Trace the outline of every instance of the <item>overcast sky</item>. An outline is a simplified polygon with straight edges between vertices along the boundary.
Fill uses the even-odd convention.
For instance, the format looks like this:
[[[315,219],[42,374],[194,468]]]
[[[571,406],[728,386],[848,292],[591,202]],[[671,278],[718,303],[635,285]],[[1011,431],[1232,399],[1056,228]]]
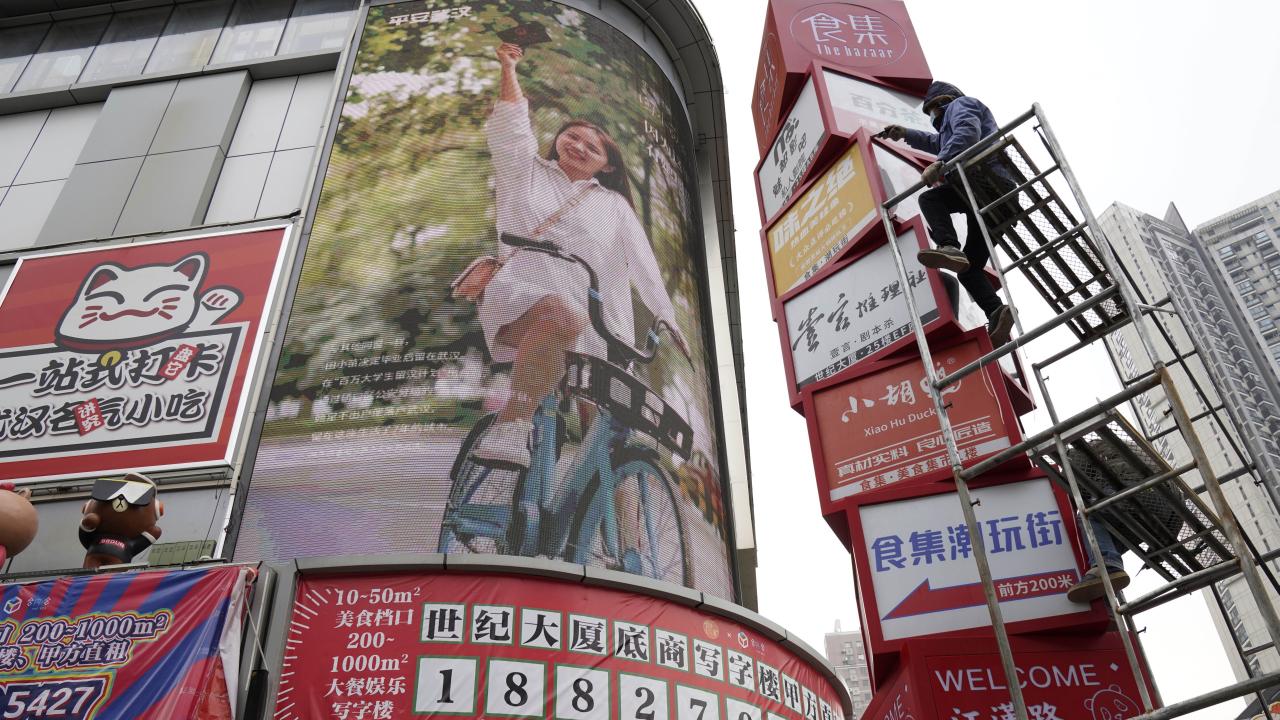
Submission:
[[[1096,213],[1116,200],[1159,217],[1173,200],[1191,227],[1280,188],[1280,145],[1277,140],[1280,3],[1264,0],[1222,0],[1218,2],[1079,0],[1069,2],[906,0],[933,75],[987,102],[1002,123],[1040,102]],[[788,406],[777,331],[770,317],[758,234],[760,226],[751,171],[758,160],[749,105],[765,11],[765,0],[694,0],[710,29],[724,75],[736,221],[757,531],[761,612],[818,647],[837,619],[848,629],[858,627],[849,557],[821,518],[804,422]],[[1232,682],[1225,655],[1198,594],[1138,618],[1166,703]],[[1232,718],[1244,705],[1239,700],[1192,717]]]

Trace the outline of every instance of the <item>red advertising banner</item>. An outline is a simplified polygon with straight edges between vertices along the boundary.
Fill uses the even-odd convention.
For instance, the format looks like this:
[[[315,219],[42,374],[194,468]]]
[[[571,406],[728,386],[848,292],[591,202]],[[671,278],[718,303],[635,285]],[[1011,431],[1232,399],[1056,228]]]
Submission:
[[[927,482],[950,476],[946,447],[927,387],[927,376],[919,356],[891,364],[879,363],[847,379],[838,379],[805,393],[805,406],[824,508],[837,501],[904,482]],[[1020,435],[1000,369],[993,364],[943,389],[943,398],[951,404],[949,415],[965,466],[971,465],[1020,441]],[[947,348],[933,348],[933,358],[940,372],[954,372],[991,350],[985,328],[969,332]]]
[[[69,577],[44,582],[0,586],[0,717],[33,720],[203,720],[231,718],[238,675],[241,623],[253,570],[245,566],[225,566],[216,568]]]
[[[1121,720],[1143,714],[1138,683],[1146,681],[1133,675],[1117,631],[1090,637],[1069,636],[1011,637],[1019,682],[1030,717],[1034,720]],[[914,641],[905,649],[901,665],[876,696],[861,717],[871,720],[1006,720],[1014,715],[998,651],[992,639]]]
[[[752,109],[760,152],[764,151],[778,126],[782,111],[798,92],[810,63],[817,60],[875,83],[914,93],[923,93],[932,78],[905,6],[900,0],[860,0],[856,2],[814,2],[810,0],[771,0],[768,8],[753,92]]]
[[[894,676],[892,683],[878,690],[872,697],[871,703],[864,710],[859,720],[916,720],[922,716],[916,708],[918,703],[912,690],[910,673],[900,672]]]
[[[646,595],[543,578],[452,573],[383,574],[303,577],[299,580],[274,717],[280,720],[323,718],[402,718],[417,714],[538,717],[578,720],[835,720],[843,715],[842,695],[813,664],[757,630],[729,619]]]
[[[139,468],[151,470],[230,464],[253,365],[262,339],[262,323],[276,286],[289,228],[277,228],[138,243],[23,257],[19,260],[0,299],[0,479],[23,480],[92,476]]]

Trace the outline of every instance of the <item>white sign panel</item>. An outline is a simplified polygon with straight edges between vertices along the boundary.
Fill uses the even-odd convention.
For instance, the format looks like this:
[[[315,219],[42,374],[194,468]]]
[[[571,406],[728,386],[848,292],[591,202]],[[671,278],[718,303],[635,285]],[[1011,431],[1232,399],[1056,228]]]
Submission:
[[[138,445],[154,447],[215,439],[219,432],[225,400],[233,369],[237,366],[245,327],[244,323],[183,334],[147,347],[126,350],[117,364],[93,362],[92,358],[51,345],[0,351],[0,377],[9,381],[0,386],[0,413],[4,418],[0,459],[59,457],[80,451],[127,448]]]
[[[875,133],[880,131],[885,125],[894,124],[931,133],[935,132],[931,125],[929,117],[920,111],[921,99],[884,88],[826,69],[823,76],[831,101],[837,130],[849,135],[863,127]]]
[[[873,144],[873,153],[884,189],[886,199],[892,198],[920,181],[921,173],[918,169],[882,147]],[[901,219],[909,219],[920,214],[919,197],[924,191],[923,187],[915,193],[900,201],[889,210]]]
[[[790,198],[801,183],[805,174],[811,166],[825,130],[823,117],[814,82],[811,76],[801,91],[793,107],[779,130],[767,156],[763,160],[756,177],[762,200],[766,222],[770,221]]]
[[[885,641],[989,625],[990,620],[957,494],[943,494],[859,507],[863,538],[880,624]],[[1088,611],[1089,605],[1068,602],[1065,592],[1079,577],[1067,526],[1073,519],[1063,517],[1047,477],[1028,481],[974,490],[975,510],[1004,617],[1008,623]]]
[[[906,300],[889,245],[885,244],[789,300],[784,305],[792,363],[797,389],[831,376],[909,334],[911,327]],[[908,270],[908,278],[922,323],[931,322],[939,316],[938,306],[924,269],[916,260],[919,244],[914,230],[909,230],[896,239]]]

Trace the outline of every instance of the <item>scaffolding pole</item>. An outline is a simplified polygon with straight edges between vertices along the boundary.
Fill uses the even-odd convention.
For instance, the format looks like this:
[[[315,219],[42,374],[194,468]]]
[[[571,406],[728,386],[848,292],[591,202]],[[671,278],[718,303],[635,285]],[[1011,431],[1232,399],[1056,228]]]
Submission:
[[[1014,303],[1009,303],[1019,337],[955,371],[941,376],[935,368],[912,292],[904,294],[961,506],[1016,718],[1028,720],[1027,707],[1018,681],[1016,664],[969,491],[968,480],[1051,438],[1073,502],[1084,516],[1176,480],[1191,468],[1199,471],[1231,551],[1221,563],[1186,575],[1134,603],[1124,604],[1106,571],[1099,574],[1109,608],[1123,617],[1127,631],[1120,633],[1127,660],[1138,683],[1146,720],[1171,718],[1280,683],[1280,673],[1258,677],[1156,711],[1135,646],[1134,613],[1207,585],[1221,574],[1238,572],[1244,576],[1272,640],[1255,648],[1278,647],[1280,621],[1260,580],[1252,546],[1235,519],[1194,427],[1195,420],[1210,415],[1222,426],[1213,402],[1192,377],[1195,388],[1209,410],[1196,418],[1187,413],[1167,367],[1157,351],[1144,318],[1165,308],[1144,303],[1092,212],[1039,104],[1031,109],[943,165],[943,175],[955,171],[970,209],[982,221],[977,224],[1006,294],[1012,294],[1006,271],[1020,268],[1056,311],[1054,319],[1027,331]],[[1048,390],[1043,368],[1050,363],[1033,363],[1033,372],[1052,427],[965,470],[941,390],[1058,327],[1069,326],[1081,339],[1070,348],[1052,355],[1055,362],[1128,324],[1132,324],[1153,369],[1147,376],[1132,381],[1120,392],[1063,421]],[[1192,460],[1088,505],[1069,457],[1063,434],[1156,387],[1161,387],[1169,400],[1177,427],[1192,455]],[[1017,141],[1005,137],[1034,117],[1037,133],[1050,156],[1051,166],[982,206],[966,171],[1014,148],[1033,172],[1035,166]],[[1024,218],[1037,245],[1003,266],[983,214],[1018,199],[1024,191],[1034,202],[1002,223],[1002,232],[1017,233]],[[901,283],[910,288],[890,210],[925,187],[921,181],[881,204],[880,214]],[[1102,270],[1066,289],[1058,279],[1080,278],[1058,253],[1069,246],[1087,267]],[[1083,218],[1078,223],[1047,180],[1055,172],[1061,172]],[[1103,557],[1091,522],[1081,522],[1086,545],[1096,563]],[[1060,234],[1051,240],[1032,224],[1031,215],[1041,211]],[[1186,361],[1159,319],[1153,318],[1163,339],[1190,376]],[[1227,474],[1233,477],[1257,465],[1257,458],[1248,458],[1231,442],[1244,470]],[[1034,263],[1053,260],[1059,275]],[[1101,323],[1094,328],[1084,316],[1092,310]],[[1115,300],[1120,307],[1102,312],[1107,300]],[[1027,248],[1032,242],[1014,237],[1014,244]],[[1043,199],[1033,188],[1038,182],[1044,186]],[[1244,436],[1246,450],[1257,453]],[[1095,284],[1101,290],[1088,298]],[[1078,317],[1082,326],[1068,325]],[[1049,297],[1050,286],[1060,295]],[[1087,297],[1077,304],[1072,296]]]
[[[940,381],[935,371],[931,353],[918,314],[905,263],[897,241],[897,235],[887,208],[882,205],[880,212],[902,288],[909,289],[904,294],[917,344],[928,380],[929,396],[933,402],[944,440],[974,558],[982,584],[984,596],[1000,655],[1002,667],[1013,704],[1017,720],[1029,720],[1008,636],[986,553],[985,542],[979,529],[967,482],[962,475],[963,465],[941,391]]]

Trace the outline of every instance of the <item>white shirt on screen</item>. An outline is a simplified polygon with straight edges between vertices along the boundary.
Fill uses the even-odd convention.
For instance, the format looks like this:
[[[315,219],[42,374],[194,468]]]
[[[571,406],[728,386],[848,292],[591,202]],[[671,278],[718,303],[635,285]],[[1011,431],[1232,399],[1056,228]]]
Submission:
[[[559,219],[545,227],[537,239],[553,242],[566,252],[581,256],[597,273],[607,326],[618,337],[631,341],[635,336],[631,291],[633,286],[650,311],[676,328],[674,310],[650,243],[634,210],[619,193],[601,186],[595,178],[572,182],[555,162],[540,157],[530,122],[527,99],[512,102],[498,101],[485,126],[493,164],[496,189],[496,231],[528,237],[549,218],[564,208]],[[490,351],[496,362],[512,361],[515,348],[498,343],[494,337],[503,326],[518,319],[543,297],[555,294],[568,305],[580,307],[583,317],[587,317],[588,275],[579,265],[534,252],[515,252],[514,248],[500,243],[499,254],[508,260],[487,286],[478,313]],[[579,338],[575,350],[604,358],[607,346],[590,325]]]

